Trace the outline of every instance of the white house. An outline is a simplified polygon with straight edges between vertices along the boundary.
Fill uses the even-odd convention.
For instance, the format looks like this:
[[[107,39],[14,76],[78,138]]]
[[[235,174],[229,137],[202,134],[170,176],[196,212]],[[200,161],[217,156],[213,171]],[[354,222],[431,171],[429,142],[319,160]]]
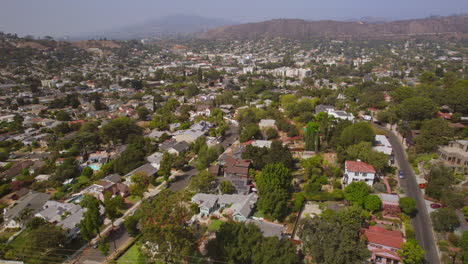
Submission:
[[[160,166],[160,164],[162,160],[164,154],[160,152],[156,152],[147,157],[147,161],[155,168],[159,170]]]
[[[376,172],[375,168],[371,165],[364,162],[357,160],[359,161],[345,161],[345,173],[343,177],[342,182],[345,187],[351,183],[357,181],[363,181],[370,186],[372,186],[374,182],[376,176]]]
[[[276,120],[270,119],[261,119],[259,123],[259,128],[263,130],[263,129],[272,128],[276,128],[275,121]]]
[[[67,237],[71,239],[76,238],[80,230],[78,225],[81,220],[86,209],[84,209],[79,205],[71,203],[63,203],[55,201],[47,201],[42,208],[43,210],[35,214],[36,217],[42,218],[48,222],[54,224],[63,228],[67,232]]]
[[[353,115],[344,111],[337,110],[333,109],[327,109],[328,116],[329,115],[330,115],[338,119],[345,120],[353,121],[356,118]]]
[[[385,135],[376,135],[375,138],[374,142],[373,147],[374,150],[385,154],[389,156],[389,165],[391,165],[394,163],[393,150],[392,146],[389,141]]]

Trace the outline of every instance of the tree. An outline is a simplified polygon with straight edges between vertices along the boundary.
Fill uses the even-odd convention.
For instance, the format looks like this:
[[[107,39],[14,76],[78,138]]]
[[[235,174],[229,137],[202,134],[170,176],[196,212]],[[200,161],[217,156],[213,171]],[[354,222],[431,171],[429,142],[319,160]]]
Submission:
[[[220,185],[220,189],[222,193],[223,194],[231,194],[233,193],[235,189],[231,182],[229,181],[223,181],[223,183],[222,181]]]
[[[466,260],[468,259],[468,231],[464,231],[460,240],[459,244],[461,248],[463,256],[463,259]]]
[[[278,137],[278,133],[276,129],[275,128],[271,128],[271,127],[267,129],[266,132],[267,139],[276,139]]]
[[[411,98],[415,96],[415,91],[413,88],[405,86],[401,86],[399,87],[391,93],[392,98],[394,102],[399,104],[400,103],[409,98]]]
[[[107,192],[106,194],[105,192],[104,207],[106,216],[111,220],[111,224],[113,225],[114,221],[123,214],[118,210],[124,209],[125,203],[125,202],[122,196],[118,195],[112,197],[112,193],[111,192]]]
[[[261,136],[261,132],[257,124],[250,124],[243,128],[239,139],[241,143],[242,142],[246,142],[252,139],[261,139],[262,135]]]
[[[174,263],[183,262],[188,263],[188,256],[193,256],[197,251],[197,238],[191,226],[187,225],[187,221],[190,219],[191,215],[190,211],[187,207],[185,202],[182,198],[180,193],[174,193],[169,190],[163,190],[150,201],[143,203],[141,209],[142,214],[140,222],[142,234],[144,241],[148,241],[148,246],[153,249],[154,255],[150,256],[151,260],[161,260],[166,263]]]
[[[122,175],[125,175],[144,163],[145,153],[142,148],[130,144],[127,148],[114,162],[114,171]]]
[[[420,82],[426,84],[430,84],[436,81],[437,79],[437,78],[433,72],[428,71],[424,71],[419,77]]]
[[[448,208],[442,208],[435,211],[431,212],[430,216],[435,230],[439,232],[451,232],[460,225],[459,219],[454,209]]]
[[[437,119],[432,119],[423,121],[421,129],[421,134],[415,138],[416,150],[421,153],[426,152],[430,152],[435,150],[441,145],[448,143],[449,139],[454,136],[454,131],[450,126],[448,122],[440,118],[435,118]]]
[[[375,138],[375,133],[374,131],[369,123],[362,122],[358,122],[347,127],[342,131],[340,138],[342,145],[347,146],[353,145],[359,143],[363,141],[372,142]]]
[[[150,113],[150,111],[145,107],[141,107],[137,108],[137,113],[139,117],[140,120],[146,120],[148,116]]]
[[[282,164],[268,164],[261,170],[263,171],[256,176],[256,183],[260,196],[257,205],[258,209],[276,219],[281,219],[286,216],[288,212],[286,209],[289,203],[291,188],[291,178],[290,171]]]
[[[93,196],[89,195],[85,195],[82,201],[81,200],[81,205],[87,209],[83,214],[83,218],[79,224],[81,237],[87,241],[91,241],[96,234],[100,235],[100,228],[103,223],[103,220],[100,213],[100,208],[99,201]]]
[[[399,199],[399,206],[404,213],[408,215],[412,215],[416,210],[416,202],[413,198],[409,197],[403,197]]]
[[[144,194],[144,193],[148,191],[148,187],[150,183],[150,177],[144,172],[136,172],[131,178],[131,182],[133,183],[129,186],[130,192],[133,196],[137,196],[138,197],[143,198]]]
[[[167,153],[164,153],[161,161],[160,166],[158,173],[158,175],[164,177],[165,180],[169,180],[168,179],[171,174],[171,170],[174,159],[175,161],[175,156],[171,155],[172,154],[165,152]]]
[[[360,239],[360,226],[358,222],[354,224],[344,224],[350,222],[344,219],[350,219],[348,213],[341,215],[332,213],[332,214],[302,220],[299,224],[298,234],[301,239],[303,249],[305,253],[313,257],[315,263],[335,264],[358,263],[364,262],[368,258],[369,254],[367,247],[364,241]]]
[[[413,97],[404,100],[401,105],[397,108],[397,113],[403,120],[410,121],[418,121],[430,118],[434,116],[438,109],[436,104],[430,99],[425,97]]]
[[[397,120],[398,122],[398,118],[394,112],[386,111],[381,111],[377,113],[377,120],[383,123],[394,124]]]
[[[352,203],[350,204],[363,206],[366,198],[369,194],[370,189],[368,185],[364,182],[362,181],[356,181],[358,182],[353,182],[347,186],[344,190],[344,195],[346,200],[347,200]]]
[[[66,240],[66,232],[58,226],[54,226],[47,223],[40,225],[35,228],[28,231],[27,242],[24,247],[22,257],[27,259],[27,263],[50,263],[53,258],[58,254],[60,254],[61,247],[65,244]],[[36,250],[39,246],[42,250]],[[32,251],[36,254],[31,254]]]
[[[214,147],[208,147],[207,145],[203,145],[200,149],[198,153],[198,155],[196,167],[198,170],[203,170],[209,167],[211,163],[215,161],[218,157],[218,152],[216,148]]]
[[[318,134],[319,130],[319,124],[316,122],[309,122],[307,125],[306,129],[306,133],[304,137],[305,145],[305,150],[312,151],[318,151],[319,147],[319,138]]]
[[[110,248],[109,243],[106,238],[102,238],[104,239],[101,239],[101,241],[98,246],[99,251],[103,254],[106,255],[108,254]]]
[[[369,211],[371,212],[375,212],[379,210],[381,208],[382,204],[381,200],[380,199],[377,195],[368,195],[365,199],[364,204],[364,208]]]
[[[452,170],[446,166],[440,165],[432,165],[429,175],[428,182],[426,189],[426,194],[431,197],[435,199],[440,200],[443,196],[445,192],[452,190],[452,184],[456,181]]]
[[[137,236],[140,232],[138,228],[138,223],[141,217],[141,212],[140,210],[136,210],[134,214],[129,216],[125,218],[124,223],[125,228],[129,234],[133,237]]]
[[[188,187],[192,192],[199,193],[208,193],[212,192],[215,188],[216,182],[216,176],[209,172],[205,170],[204,171],[200,171],[198,174],[191,178]]]
[[[142,135],[143,129],[136,125],[135,122],[127,117],[120,117],[110,121],[110,122],[102,127],[102,131],[104,135],[108,137],[114,144],[119,143],[127,143],[128,138],[132,135]]]
[[[415,239],[408,239],[407,242],[403,243],[400,250],[398,252],[402,259],[402,264],[420,264],[424,263],[424,256],[425,252],[424,251]]]
[[[206,247],[209,256],[215,260],[220,262],[245,264],[252,263],[291,264],[299,262],[294,245],[288,240],[281,240],[276,237],[264,238],[258,227],[251,223],[246,225],[244,223],[224,222],[216,233],[215,239],[209,241]]]
[[[56,119],[60,121],[70,121],[71,119],[70,115],[65,111],[61,110],[62,111],[58,111],[55,115]]]

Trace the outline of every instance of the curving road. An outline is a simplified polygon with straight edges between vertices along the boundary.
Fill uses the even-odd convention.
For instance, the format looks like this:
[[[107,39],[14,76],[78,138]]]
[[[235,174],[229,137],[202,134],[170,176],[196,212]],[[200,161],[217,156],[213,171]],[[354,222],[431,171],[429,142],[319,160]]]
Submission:
[[[406,179],[400,180],[400,183],[407,196],[415,199],[418,212],[411,222],[413,226],[417,240],[424,250],[425,254],[426,263],[433,264],[440,264],[440,261],[432,227],[423,196],[418,185],[412,168],[407,159],[405,151],[400,141],[393,132],[383,127],[379,126],[378,127],[387,131],[387,136],[392,146],[397,163],[406,176]]]

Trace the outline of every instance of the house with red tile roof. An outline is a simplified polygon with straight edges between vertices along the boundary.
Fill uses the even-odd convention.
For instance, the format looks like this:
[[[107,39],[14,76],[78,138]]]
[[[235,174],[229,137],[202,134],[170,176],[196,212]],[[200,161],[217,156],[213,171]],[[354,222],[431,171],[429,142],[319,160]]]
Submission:
[[[369,229],[364,229],[363,232],[364,236],[367,238],[368,244],[368,248],[371,253],[371,259],[372,263],[381,264],[401,264],[401,258],[398,254],[398,251],[401,250],[401,246],[405,241],[401,232],[397,231],[388,230],[380,226],[370,226]]]
[[[372,186],[376,177],[376,172],[375,168],[371,165],[361,161],[357,160],[358,161],[345,161],[345,173],[343,177],[342,182],[345,187],[351,183],[357,181],[362,181],[371,186]]]

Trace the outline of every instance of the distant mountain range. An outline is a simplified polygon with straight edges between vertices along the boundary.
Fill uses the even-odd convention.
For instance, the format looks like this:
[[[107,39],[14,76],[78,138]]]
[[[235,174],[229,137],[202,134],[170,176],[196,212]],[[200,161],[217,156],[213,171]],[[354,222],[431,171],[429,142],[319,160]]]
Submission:
[[[340,21],[325,20],[321,21],[308,21],[300,19],[275,19],[262,22],[219,27],[201,34],[199,37],[207,39],[252,39],[262,37],[280,37],[296,39],[304,39],[320,37],[335,37],[384,36],[399,36],[440,33],[468,33],[468,14],[443,17],[432,17],[421,19],[414,19],[388,22]],[[374,19],[365,19],[368,21]]]
[[[72,39],[99,39],[104,38],[116,40],[124,40],[149,38],[153,39],[171,37],[197,35],[206,31],[217,27],[237,24],[237,23],[229,20],[218,18],[210,18],[192,15],[176,14],[142,23],[111,30],[102,32],[94,32],[72,37]]]

